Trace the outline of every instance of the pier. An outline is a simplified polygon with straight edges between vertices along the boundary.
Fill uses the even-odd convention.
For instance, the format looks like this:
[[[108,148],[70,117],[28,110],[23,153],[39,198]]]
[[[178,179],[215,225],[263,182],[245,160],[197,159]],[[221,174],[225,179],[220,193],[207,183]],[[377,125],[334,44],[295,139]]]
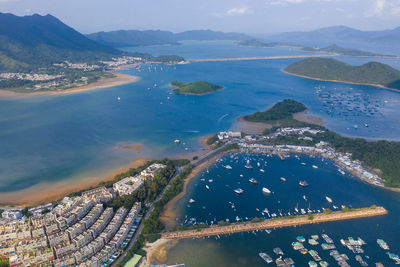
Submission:
[[[361,209],[346,211],[336,211],[328,214],[320,213],[311,213],[307,215],[303,215],[294,217],[287,217],[271,219],[267,219],[261,222],[253,223],[249,222],[243,223],[238,223],[225,226],[212,226],[208,228],[193,230],[188,230],[165,233],[161,236],[166,239],[175,239],[196,238],[220,235],[231,234],[242,232],[246,232],[265,229],[270,229],[295,226],[302,225],[315,224],[327,222],[355,219],[378,216],[384,215],[388,213],[386,209],[382,207],[371,207]],[[310,218],[312,214],[312,219]]]

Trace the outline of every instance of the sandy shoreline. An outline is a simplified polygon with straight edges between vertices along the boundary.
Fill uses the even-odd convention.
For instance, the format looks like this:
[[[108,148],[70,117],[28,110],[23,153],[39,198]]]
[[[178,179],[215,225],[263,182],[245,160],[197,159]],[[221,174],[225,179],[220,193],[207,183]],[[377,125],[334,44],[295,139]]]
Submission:
[[[141,267],[146,267],[145,263],[156,264],[158,264],[166,261],[168,253],[168,250],[174,246],[179,242],[174,240],[169,240],[162,238],[161,238],[159,239],[153,243],[147,244],[146,245],[143,249],[145,250],[147,254],[145,260],[143,260],[140,266]]]
[[[102,79],[90,84],[73,88],[63,90],[53,91],[44,91],[25,93],[21,93],[10,91],[4,90],[0,90],[0,97],[32,97],[36,96],[57,95],[64,95],[78,93],[87,91],[115,86],[136,82],[140,79],[138,76],[134,76],[123,74],[117,73],[113,73],[116,77]]]
[[[24,190],[0,194],[0,205],[21,206],[30,206],[48,202],[55,201],[71,193],[86,189],[97,185],[101,182],[111,180],[118,174],[126,171],[131,168],[135,168],[145,164],[150,159],[140,158],[135,160],[128,166],[122,169],[117,170],[100,177],[76,180],[67,180],[69,179],[54,183],[41,183]]]
[[[345,81],[335,80],[329,80],[311,77],[309,76],[301,75],[288,72],[283,69],[281,71],[289,75],[308,79],[321,81],[332,82],[342,83],[349,84],[360,85],[371,86],[389,90],[397,92],[400,92],[400,89],[397,89],[388,87],[378,84],[361,83]]]

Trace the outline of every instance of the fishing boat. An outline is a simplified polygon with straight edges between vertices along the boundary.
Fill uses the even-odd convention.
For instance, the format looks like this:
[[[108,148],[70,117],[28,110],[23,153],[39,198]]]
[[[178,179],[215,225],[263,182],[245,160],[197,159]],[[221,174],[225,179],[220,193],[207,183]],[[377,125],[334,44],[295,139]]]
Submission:
[[[241,194],[245,191],[243,189],[239,188],[235,189],[234,188],[234,192],[238,194]]]
[[[277,247],[273,249],[273,252],[278,255],[284,255],[284,254],[281,248]]]
[[[303,162],[300,164],[304,166],[307,164]]]
[[[325,197],[328,202],[331,203],[333,202],[331,198],[327,196]]]
[[[280,177],[280,180],[284,182],[286,181],[286,178],[284,177]]]
[[[257,162],[257,167],[260,168],[260,166],[261,166],[259,162]]]
[[[307,199],[305,195],[303,195],[303,198],[306,202],[307,200]]]
[[[195,200],[191,198],[188,202],[190,203],[194,203],[195,201]]]
[[[265,172],[265,170],[264,169],[260,169],[260,172]]]
[[[209,179],[208,182],[212,183],[213,181],[213,179]]]
[[[382,239],[377,239],[377,242],[380,247],[385,250],[389,250],[389,247],[386,242]]]
[[[333,244],[334,243],[332,239],[326,234],[323,234],[321,235],[324,240],[329,244]]]
[[[208,191],[210,189],[208,185],[205,186]]]
[[[178,139],[174,140],[175,145],[176,144],[179,144],[181,141]]]
[[[325,267],[329,266],[328,262],[324,261],[323,261],[319,262],[319,263],[321,267]]]
[[[264,187],[262,189],[263,193],[270,194],[271,192],[268,188]]]
[[[258,184],[258,181],[256,179],[252,178],[248,180],[250,181],[249,182],[253,184]]]
[[[320,243],[314,239],[313,240],[312,238],[308,240],[308,243],[311,245],[317,245]]]
[[[304,243],[306,240],[303,236],[297,236],[296,239],[300,242]]]
[[[229,165],[226,165],[225,168],[230,170],[231,169],[233,168]]]
[[[304,248],[305,247],[301,244],[303,243],[297,242],[292,242],[292,244],[291,244],[294,250],[299,250]]]
[[[316,267],[319,265],[317,263],[313,261],[309,261],[308,263],[309,267]]]
[[[315,240],[318,240],[319,238],[319,236],[317,235],[311,235],[311,238]]]
[[[306,183],[308,182],[304,180],[305,181],[300,181],[299,184],[301,187],[306,187],[310,184]]]
[[[318,166],[314,165],[312,165],[312,168],[317,169],[318,169]]]
[[[272,259],[268,254],[264,253],[260,253],[258,254],[265,262],[270,263],[274,261]]]
[[[250,161],[248,159],[245,166],[246,169],[251,169],[254,168],[250,165]]]

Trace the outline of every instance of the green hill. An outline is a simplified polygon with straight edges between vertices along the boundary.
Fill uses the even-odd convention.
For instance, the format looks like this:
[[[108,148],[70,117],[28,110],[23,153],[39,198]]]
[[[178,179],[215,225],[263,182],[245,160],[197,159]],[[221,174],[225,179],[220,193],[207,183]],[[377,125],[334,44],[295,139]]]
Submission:
[[[244,120],[254,122],[268,122],[286,119],[292,118],[293,114],[304,111],[307,109],[305,105],[294,100],[287,99],[276,104],[267,110],[262,112],[257,112],[253,114],[244,116]]]
[[[94,62],[99,60],[110,59],[111,57],[121,55],[122,52],[113,48],[97,43],[89,39],[75,30],[66,25],[56,18],[50,15],[43,16],[37,15],[19,17],[11,14],[0,13],[0,54],[0,71],[12,71],[16,72],[25,71],[29,71],[44,67],[67,60],[71,62]]]
[[[202,95],[215,92],[223,88],[222,86],[217,85],[209,83],[205,81],[198,81],[190,83],[187,83],[178,81],[175,81],[171,82],[171,86],[178,87],[172,91],[181,94]]]
[[[337,60],[328,58],[311,58],[296,62],[285,68],[284,71],[291,74],[304,76],[311,78],[325,80],[336,81],[383,86],[395,89],[400,89],[400,71],[393,68],[385,64],[377,62],[370,62],[360,66],[353,66]]]

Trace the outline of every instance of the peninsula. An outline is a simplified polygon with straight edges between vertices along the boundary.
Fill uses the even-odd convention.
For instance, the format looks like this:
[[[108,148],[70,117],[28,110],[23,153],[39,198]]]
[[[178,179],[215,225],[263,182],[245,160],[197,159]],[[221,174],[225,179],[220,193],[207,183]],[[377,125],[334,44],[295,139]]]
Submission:
[[[178,81],[174,81],[170,83],[172,87],[176,87],[176,89],[172,90],[176,93],[180,94],[195,95],[203,95],[216,92],[217,91],[222,89],[223,87],[219,85],[209,83],[205,81],[198,81],[189,83]]]
[[[353,66],[337,60],[329,58],[309,58],[294,63],[285,68],[284,72],[294,75],[307,78],[319,80],[339,82],[358,84],[369,85],[398,90],[400,89],[400,71],[391,67],[392,66],[377,62],[370,62],[360,66]]]
[[[371,52],[360,50],[358,49],[346,48],[336,45],[331,45],[329,46],[320,48],[318,47],[303,47],[302,50],[306,52],[330,53],[337,54],[344,56],[361,57],[372,57],[391,58],[395,58],[398,56],[392,55],[387,55]]]

